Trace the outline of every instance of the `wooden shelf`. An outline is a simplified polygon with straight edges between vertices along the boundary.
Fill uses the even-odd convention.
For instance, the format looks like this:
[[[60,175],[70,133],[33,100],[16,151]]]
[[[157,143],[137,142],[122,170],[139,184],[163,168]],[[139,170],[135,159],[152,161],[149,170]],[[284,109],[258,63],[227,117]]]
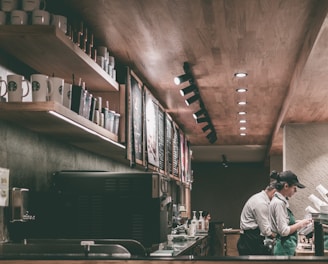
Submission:
[[[76,82],[80,78],[85,82],[88,90],[101,92],[112,91],[118,91],[119,87],[118,83],[113,79],[93,60],[66,36],[61,30],[54,26],[34,25],[0,25],[0,48],[14,56],[40,73],[45,74],[50,76],[54,75],[65,79],[66,82],[72,83],[72,75],[74,74]]]
[[[64,142],[100,155],[114,159],[119,161],[126,162],[125,156],[126,156],[125,146],[117,143],[118,137],[116,135],[81,116],[60,104],[55,102],[39,102],[35,103],[29,102],[20,102],[18,103],[0,103],[0,120],[4,120],[15,124],[44,135],[50,136],[55,139]]]

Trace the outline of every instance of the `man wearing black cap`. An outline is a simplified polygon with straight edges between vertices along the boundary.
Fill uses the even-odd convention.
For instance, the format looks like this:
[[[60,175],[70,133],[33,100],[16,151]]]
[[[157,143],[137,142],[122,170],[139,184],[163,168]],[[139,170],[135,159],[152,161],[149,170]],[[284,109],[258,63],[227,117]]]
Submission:
[[[296,175],[291,171],[285,171],[278,173],[274,170],[269,176],[277,181],[275,186],[277,190],[271,202],[269,207],[270,221],[272,231],[277,234],[276,238],[276,242],[274,246],[273,253],[275,255],[283,255],[294,256],[297,244],[297,230],[311,223],[311,220],[307,219],[303,219],[297,222],[296,223],[295,218],[289,207],[288,199],[292,197],[297,191],[297,187],[300,188],[305,188],[305,186],[300,183]]]

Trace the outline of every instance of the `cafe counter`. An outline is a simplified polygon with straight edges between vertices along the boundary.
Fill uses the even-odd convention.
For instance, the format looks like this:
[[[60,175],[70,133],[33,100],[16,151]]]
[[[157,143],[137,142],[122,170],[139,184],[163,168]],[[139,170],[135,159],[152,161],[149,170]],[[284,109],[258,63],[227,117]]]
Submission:
[[[149,253],[145,252],[141,244],[135,241],[129,240],[115,240],[84,241],[60,240],[50,241],[46,240],[28,241],[24,241],[24,243],[6,243],[0,244],[0,264],[87,264],[162,264],[170,262],[170,264],[217,264],[218,262],[224,264],[238,264],[245,263],[268,264],[273,263],[286,264],[291,262],[304,264],[315,263],[321,264],[328,262],[328,256],[292,256],[294,257],[283,256],[207,256],[208,242],[208,235],[198,236],[187,240],[167,242],[162,244],[156,249]]]

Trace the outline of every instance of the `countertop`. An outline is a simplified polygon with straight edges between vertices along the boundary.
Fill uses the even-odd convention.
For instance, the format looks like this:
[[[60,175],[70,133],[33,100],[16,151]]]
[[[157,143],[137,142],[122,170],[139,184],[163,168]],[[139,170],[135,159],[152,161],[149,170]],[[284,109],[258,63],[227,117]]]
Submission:
[[[189,253],[191,248],[201,243],[203,239],[207,237],[207,233],[205,234],[199,234],[194,237],[189,237],[185,236],[186,239],[181,239],[182,236],[177,237],[179,241],[165,242],[160,244],[149,252],[150,250],[143,247],[138,241],[132,240],[107,239],[93,240],[89,239],[85,240],[73,239],[34,239],[22,241],[21,243],[4,243],[0,244],[0,259],[119,259],[146,258],[150,256],[180,256]]]
[[[159,249],[151,253],[150,256],[180,256],[185,254],[190,249],[200,243],[207,237],[207,233],[205,234],[198,234],[194,237],[183,236],[183,235],[180,237],[184,237],[183,241],[178,241],[173,239],[173,241],[171,242],[166,242],[159,245]]]
[[[121,262],[125,264],[143,264],[149,261],[149,264],[163,264],[163,261],[175,262],[177,264],[183,264],[193,262],[191,263],[204,264],[217,263],[238,264],[245,262],[261,264],[275,263],[284,264],[288,264],[292,262],[299,264],[316,263],[328,263],[328,256],[319,257],[315,256],[247,256],[201,257],[189,255],[183,255],[187,250],[201,242],[207,236],[200,236],[199,238],[191,239],[186,241],[173,243],[173,245],[167,242],[162,244],[162,248],[159,248],[155,251],[168,249],[173,246],[173,254],[169,256],[166,255],[140,256],[126,254],[123,248],[120,248],[115,254],[111,254],[111,250],[104,252],[105,248],[110,249],[110,245],[104,243],[110,241],[95,241],[101,243],[95,247],[91,247],[91,254],[85,256],[80,244],[69,244],[64,246],[61,244],[50,244],[48,240],[41,244],[35,243],[6,243],[0,244],[0,260],[1,264],[34,264],[38,263],[47,264],[101,264],[117,264]],[[40,252],[46,248],[46,252]]]

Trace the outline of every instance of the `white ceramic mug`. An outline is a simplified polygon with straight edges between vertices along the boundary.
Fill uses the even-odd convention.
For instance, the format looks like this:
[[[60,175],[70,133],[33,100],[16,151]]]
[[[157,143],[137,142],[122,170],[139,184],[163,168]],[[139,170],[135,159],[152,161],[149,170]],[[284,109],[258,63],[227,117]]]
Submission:
[[[48,82],[48,77],[47,75],[39,74],[33,74],[31,75],[32,91],[32,101],[35,102],[42,102],[47,101],[49,96],[51,93],[51,91]]]
[[[38,9],[40,9],[41,0],[22,0],[22,9],[25,11],[32,11]]]
[[[14,75],[7,75],[7,88],[8,98],[8,102],[22,102],[23,97],[26,97],[28,94],[30,90],[29,84],[27,80],[23,78],[25,77],[20,75],[16,75],[12,74]],[[23,86],[23,82],[26,82],[26,87],[27,89],[25,93],[24,94]]]
[[[7,93],[7,82],[0,77],[0,97],[2,97],[6,95]],[[2,87],[4,87],[4,92],[2,95]],[[5,85],[2,85],[3,82]]]
[[[13,25],[26,25],[28,21],[28,16],[26,12],[22,10],[15,10],[11,11],[10,19],[10,23]]]
[[[6,12],[10,12],[17,9],[18,7],[18,0],[1,0],[1,9]]]
[[[37,25],[49,25],[50,23],[50,13],[48,11],[42,10],[34,10],[32,13],[32,24]]]
[[[72,84],[66,83],[64,83],[63,96],[63,105],[68,108],[71,109],[71,98],[72,88]]]
[[[50,101],[55,101],[61,103],[59,104],[63,104],[63,93],[64,83],[64,79],[57,77],[49,77],[48,80],[49,88],[51,92],[50,95]]]
[[[67,17],[59,15],[52,14],[51,17],[51,25],[54,25],[61,30],[66,34],[67,30]]]
[[[0,10],[0,25],[5,25],[6,23],[6,12]]]

